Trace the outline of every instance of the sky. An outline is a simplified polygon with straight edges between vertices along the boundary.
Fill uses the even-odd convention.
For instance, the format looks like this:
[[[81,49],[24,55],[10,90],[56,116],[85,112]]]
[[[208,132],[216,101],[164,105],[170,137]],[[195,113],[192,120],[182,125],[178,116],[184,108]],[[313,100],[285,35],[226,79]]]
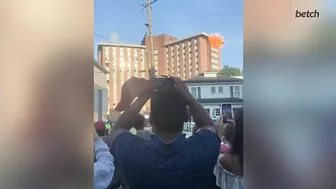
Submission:
[[[184,38],[202,32],[209,33],[218,33],[224,37],[225,44],[221,50],[222,61],[222,65],[229,65],[243,69],[243,0],[162,0],[158,0],[152,5],[153,35],[157,35],[165,33],[178,38]],[[147,22],[147,13],[146,9],[142,11],[141,4],[146,2],[146,0],[95,0],[94,3],[94,57],[97,58],[97,43],[103,42],[112,43],[140,44],[143,37],[148,30],[144,24]]]

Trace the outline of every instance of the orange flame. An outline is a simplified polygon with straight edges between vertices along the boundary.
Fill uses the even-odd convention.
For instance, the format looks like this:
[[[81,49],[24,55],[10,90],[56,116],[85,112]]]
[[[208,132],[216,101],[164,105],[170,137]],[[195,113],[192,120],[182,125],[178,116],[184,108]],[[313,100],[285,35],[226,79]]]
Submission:
[[[224,42],[224,38],[222,37],[218,34],[213,34],[209,36],[208,39],[211,47],[214,48],[221,48],[223,46]]]

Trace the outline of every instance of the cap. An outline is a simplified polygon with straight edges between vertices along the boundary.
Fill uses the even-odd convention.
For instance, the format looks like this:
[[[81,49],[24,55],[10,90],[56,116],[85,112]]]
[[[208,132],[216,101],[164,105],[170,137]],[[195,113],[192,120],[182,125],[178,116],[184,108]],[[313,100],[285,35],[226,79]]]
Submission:
[[[94,128],[95,126],[96,131],[101,131],[106,130],[105,122],[103,121],[98,121],[94,123]]]

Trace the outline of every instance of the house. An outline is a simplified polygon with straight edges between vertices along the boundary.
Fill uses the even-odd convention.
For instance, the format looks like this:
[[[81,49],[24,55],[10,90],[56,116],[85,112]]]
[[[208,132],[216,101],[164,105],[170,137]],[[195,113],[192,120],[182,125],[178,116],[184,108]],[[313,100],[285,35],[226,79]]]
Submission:
[[[93,63],[93,67],[94,67],[93,71],[94,77],[94,121],[107,119],[106,118],[106,117],[108,110],[108,90],[106,87],[107,83],[106,76],[109,72],[102,66],[94,62]]]
[[[185,81],[190,91],[193,96],[209,113],[213,120],[217,120],[222,113],[231,113],[233,116],[237,109],[243,107],[243,79],[219,75],[213,72],[206,72],[197,76]]]
[[[243,76],[231,76],[232,78],[243,79]]]

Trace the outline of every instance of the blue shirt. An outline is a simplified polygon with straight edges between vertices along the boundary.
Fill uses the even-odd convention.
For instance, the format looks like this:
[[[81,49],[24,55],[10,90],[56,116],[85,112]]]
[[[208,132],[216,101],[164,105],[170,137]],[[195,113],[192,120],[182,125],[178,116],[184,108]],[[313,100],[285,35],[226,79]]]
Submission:
[[[116,160],[122,169],[128,184],[132,189],[209,189],[216,188],[216,182],[213,170],[218,158],[220,145],[220,140],[216,134],[209,130],[205,129],[186,139],[185,135],[181,135],[174,141],[168,144],[162,141],[159,137],[155,136],[150,140],[146,141],[139,137],[128,132],[120,134],[116,139],[113,148],[113,152]]]

